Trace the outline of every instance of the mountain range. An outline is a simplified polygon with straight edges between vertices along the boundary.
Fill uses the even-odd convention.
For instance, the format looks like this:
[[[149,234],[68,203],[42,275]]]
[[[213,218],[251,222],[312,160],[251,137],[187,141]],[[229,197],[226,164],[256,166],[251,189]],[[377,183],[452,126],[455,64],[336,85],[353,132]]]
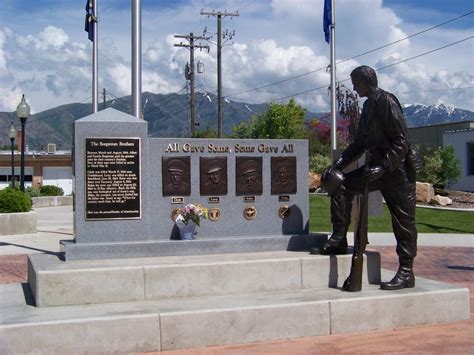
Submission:
[[[72,142],[72,129],[74,121],[91,114],[91,104],[74,103],[64,105],[34,114],[28,118],[25,130],[29,149],[40,150],[45,148],[48,143],[55,143],[58,149],[70,149]],[[190,116],[188,100],[188,96],[184,94],[156,94],[145,92],[142,96],[144,118],[148,123],[149,137],[182,137],[189,136],[190,128]],[[474,120],[474,112],[450,107],[443,104],[431,106],[416,104],[404,105],[404,111],[408,126],[413,127]],[[255,115],[265,110],[269,104],[251,104],[225,99],[223,111],[224,111],[223,132],[229,135],[232,131],[232,127],[243,121],[247,122],[251,115]],[[209,93],[196,93],[196,100],[197,130],[217,129],[217,97]],[[0,112],[0,146],[9,145],[8,131],[13,121],[18,128],[19,121],[15,112]],[[109,106],[129,114],[132,110],[131,95],[113,100],[109,100],[99,105],[99,110]],[[308,120],[319,118],[326,114],[325,112],[314,113],[308,111],[306,116]]]

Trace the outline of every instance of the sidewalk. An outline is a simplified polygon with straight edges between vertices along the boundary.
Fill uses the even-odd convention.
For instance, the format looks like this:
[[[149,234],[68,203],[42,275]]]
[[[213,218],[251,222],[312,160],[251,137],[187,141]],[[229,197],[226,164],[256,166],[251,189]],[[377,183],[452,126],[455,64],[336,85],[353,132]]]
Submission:
[[[326,353],[395,352],[464,353],[474,353],[474,322],[472,318],[468,321],[430,326],[408,327],[384,331],[376,331],[354,334],[326,336],[239,345],[213,347],[158,353],[161,354],[305,354]],[[59,253],[59,239],[73,239],[72,228],[72,206],[38,208],[38,233],[12,236],[0,236],[0,283],[27,283],[27,255],[40,252],[51,253]],[[415,274],[418,276],[464,286],[469,288],[471,293],[471,316],[474,311],[474,235],[462,234],[420,234],[418,255],[415,261]],[[398,262],[394,247],[395,241],[392,233],[369,233],[371,243],[367,249],[381,252],[382,268],[396,270]]]

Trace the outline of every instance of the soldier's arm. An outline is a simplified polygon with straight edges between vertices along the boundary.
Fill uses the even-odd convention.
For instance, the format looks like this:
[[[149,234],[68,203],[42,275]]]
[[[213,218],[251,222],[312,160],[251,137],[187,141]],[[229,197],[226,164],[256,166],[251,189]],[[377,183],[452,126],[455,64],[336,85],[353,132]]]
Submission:
[[[388,94],[385,99],[381,103],[381,111],[379,117],[383,117],[382,129],[385,131],[385,135],[388,139],[389,143],[389,148],[382,162],[382,166],[385,172],[391,172],[398,168],[398,167],[405,157],[409,148],[408,131],[402,110],[402,109],[396,98]]]

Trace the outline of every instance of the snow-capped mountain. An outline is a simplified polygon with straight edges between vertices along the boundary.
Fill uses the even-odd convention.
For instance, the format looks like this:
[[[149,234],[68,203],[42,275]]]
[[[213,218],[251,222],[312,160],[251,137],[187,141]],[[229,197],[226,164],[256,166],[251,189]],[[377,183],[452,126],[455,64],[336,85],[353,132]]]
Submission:
[[[428,106],[421,104],[408,104],[403,106],[404,112],[408,127],[414,127],[456,122],[474,120],[474,112],[456,108],[442,104]]]

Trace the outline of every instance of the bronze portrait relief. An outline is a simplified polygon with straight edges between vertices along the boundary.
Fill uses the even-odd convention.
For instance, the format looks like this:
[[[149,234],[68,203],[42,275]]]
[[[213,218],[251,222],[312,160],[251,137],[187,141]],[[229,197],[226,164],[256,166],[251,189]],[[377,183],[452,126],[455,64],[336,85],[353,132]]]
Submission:
[[[200,157],[200,193],[202,196],[227,195],[228,190],[227,183],[227,157],[220,157],[214,158]]]
[[[262,184],[262,157],[236,157],[236,196],[247,195],[261,195],[263,191]]]
[[[297,190],[296,175],[296,157],[271,157],[271,195],[286,194],[296,194]]]
[[[163,196],[173,196],[177,195],[184,196],[188,196],[191,194],[190,175],[190,156],[184,157],[162,158],[162,172]]]

